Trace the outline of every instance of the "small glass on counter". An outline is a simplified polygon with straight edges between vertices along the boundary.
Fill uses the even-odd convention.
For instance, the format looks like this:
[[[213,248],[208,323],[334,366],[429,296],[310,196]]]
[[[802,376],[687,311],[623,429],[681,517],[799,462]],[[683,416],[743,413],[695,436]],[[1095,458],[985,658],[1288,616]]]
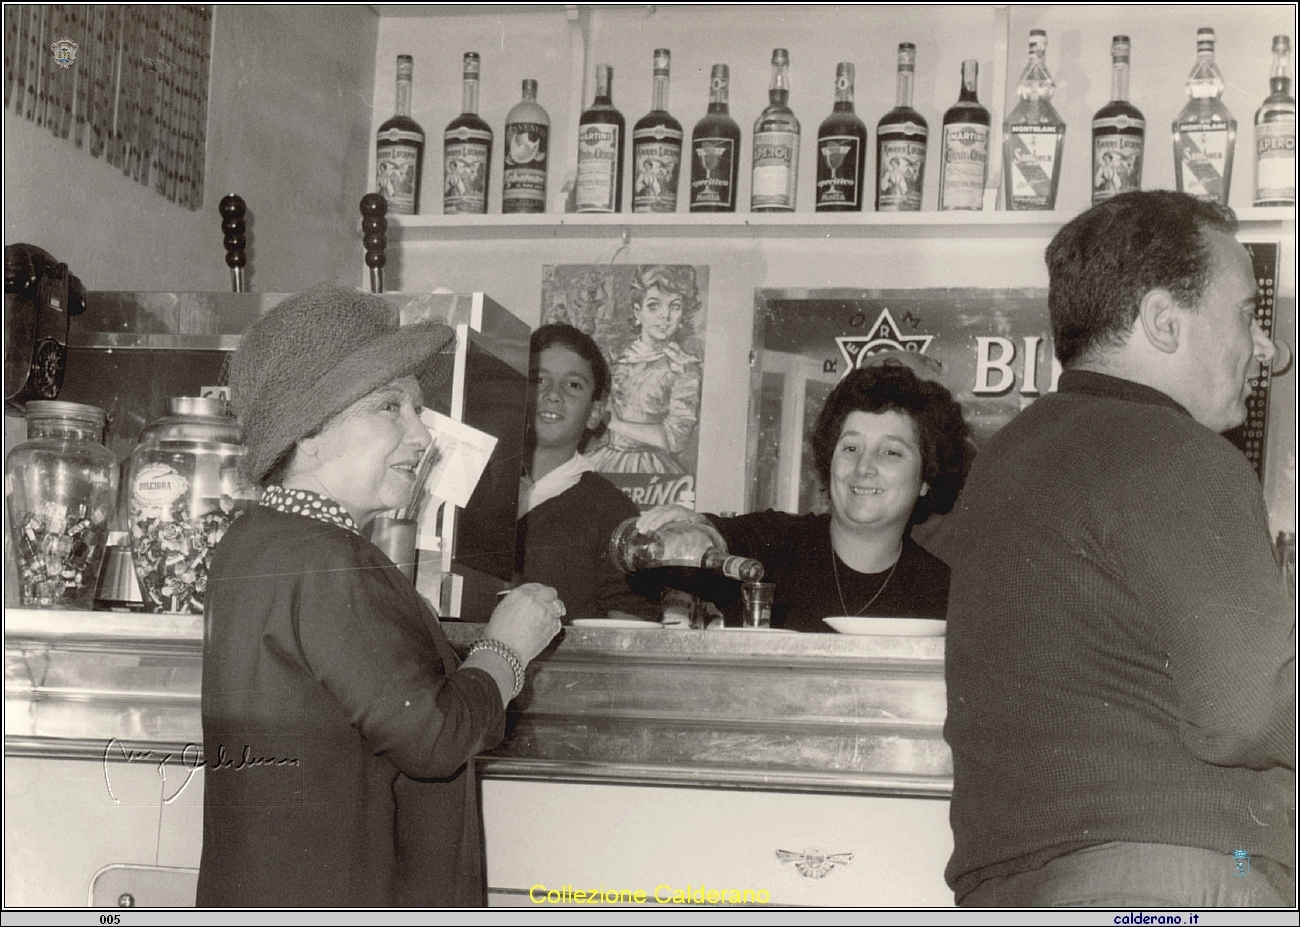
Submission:
[[[6,501],[21,589],[21,600],[24,607],[91,609],[116,497],[118,477],[117,459],[102,443],[106,419],[102,408],[62,401],[32,401],[25,406],[28,440],[14,448],[5,461]]]

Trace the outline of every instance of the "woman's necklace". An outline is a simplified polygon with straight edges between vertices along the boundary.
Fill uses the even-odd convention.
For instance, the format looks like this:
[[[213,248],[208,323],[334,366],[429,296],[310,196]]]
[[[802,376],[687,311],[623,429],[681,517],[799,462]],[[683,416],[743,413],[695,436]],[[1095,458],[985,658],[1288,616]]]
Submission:
[[[872,597],[851,616],[860,616],[879,598],[891,579],[901,557],[901,544],[899,555],[894,561],[885,579]],[[838,573],[838,557],[832,544],[830,551],[831,555],[834,579],[844,615],[849,616],[850,614],[844,599]]]

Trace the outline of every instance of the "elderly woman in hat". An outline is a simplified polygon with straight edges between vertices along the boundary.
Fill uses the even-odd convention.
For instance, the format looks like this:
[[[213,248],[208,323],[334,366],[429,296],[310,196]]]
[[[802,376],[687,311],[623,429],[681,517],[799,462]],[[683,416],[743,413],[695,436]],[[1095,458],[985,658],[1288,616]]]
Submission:
[[[505,706],[522,687],[524,667],[557,633],[564,610],[553,589],[531,583],[505,597],[464,663],[459,662],[434,615],[401,571],[362,535],[373,516],[408,503],[420,460],[431,440],[418,418],[423,393],[446,377],[455,334],[436,321],[398,328],[395,310],[382,299],[332,286],[287,298],[247,332],[229,367],[232,401],[246,438],[245,476],[262,487],[261,505],[234,522],[215,553],[208,582],[202,696],[205,757],[204,841],[198,891],[200,906],[455,906],[483,904],[481,841],[471,758],[503,738]]]

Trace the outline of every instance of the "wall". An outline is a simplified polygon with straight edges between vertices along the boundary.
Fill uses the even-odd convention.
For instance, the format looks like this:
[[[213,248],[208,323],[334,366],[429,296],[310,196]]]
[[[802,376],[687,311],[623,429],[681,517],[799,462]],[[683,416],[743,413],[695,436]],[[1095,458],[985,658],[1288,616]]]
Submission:
[[[226,193],[236,192],[246,200],[251,217],[249,288],[264,292],[294,291],[324,280],[357,284],[363,271],[357,205],[366,188],[378,16],[367,6],[217,6],[215,12],[203,208],[196,212],[177,206],[97,158],[6,110],[4,116],[6,166],[4,216],[5,242],[27,241],[41,246],[62,260],[93,290],[229,290],[217,204]]]
[[[918,45],[914,103],[935,131],[958,92],[962,58],[980,60],[980,96],[999,124],[1006,110],[994,91],[997,43],[1009,41],[1005,99],[1012,100],[1031,27],[1048,29],[1048,64],[1059,85],[1055,100],[1068,127],[1058,215],[1068,216],[1088,205],[1091,115],[1109,99],[1110,36],[1127,31],[1133,42],[1131,98],[1148,117],[1146,188],[1174,187],[1168,125],[1186,102],[1184,80],[1194,61],[1196,27],[1213,24],[1218,33],[1218,59],[1229,85],[1224,99],[1240,123],[1231,202],[1238,210],[1251,206],[1253,113],[1267,92],[1271,35],[1292,31],[1292,11],[1282,6],[1141,7],[1011,6],[1006,33],[1000,32],[993,6],[648,7],[639,5],[581,12],[570,23],[563,12],[465,12],[463,8],[397,8],[380,20],[375,125],[392,111],[392,63],[400,52],[416,56],[413,116],[427,131],[423,214],[441,213],[441,130],[460,110],[460,55],[472,49],[483,56],[480,112],[496,132],[489,213],[500,213],[501,129],[524,76],[540,79],[539,100],[552,119],[551,207],[576,158],[571,152],[578,113],[591,102],[596,64],[614,63],[613,99],[630,126],[650,108],[652,51],[661,46],[673,52],[670,108],[688,132],[705,110],[710,65],[722,59],[731,67],[731,113],[743,130],[739,201],[748,204],[751,125],[766,100],[772,46],[788,47],[791,59],[791,105],[803,126],[798,211],[810,214],[814,179],[813,148],[818,123],[830,110],[836,61],[856,62],[856,109],[874,139],[875,123],[894,104],[896,44],[908,40]],[[413,292],[441,285],[457,291],[483,289],[529,324],[536,324],[543,265],[559,263],[664,262],[710,264],[709,309],[697,503],[705,511],[743,510],[753,290],[776,287],[1046,287],[1042,253],[1052,229],[1016,231],[975,230],[964,237],[840,237],[661,236],[628,216],[625,240],[613,235],[458,238],[403,230],[410,240],[390,255],[390,285]],[[1289,430],[1267,493],[1278,527],[1294,526],[1294,374],[1274,382],[1290,399],[1274,407],[1276,427]],[[1282,297],[1295,301],[1294,224],[1283,241]],[[931,155],[923,210],[936,209],[937,180]],[[586,48],[581,69],[569,56]]]

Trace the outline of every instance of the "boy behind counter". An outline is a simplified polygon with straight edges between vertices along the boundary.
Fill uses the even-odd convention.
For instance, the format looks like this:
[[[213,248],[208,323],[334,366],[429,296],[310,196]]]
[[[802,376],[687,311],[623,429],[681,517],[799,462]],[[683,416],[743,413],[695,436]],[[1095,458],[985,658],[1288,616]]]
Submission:
[[[515,572],[526,582],[542,582],[555,588],[567,607],[567,620],[598,618],[637,618],[657,621],[660,617],[657,599],[640,596],[607,557],[608,539],[621,522],[638,514],[636,506],[618,488],[598,474],[580,450],[602,427],[611,378],[607,363],[592,338],[572,326],[552,323],[539,328],[531,337],[528,429],[530,460],[521,478]]]

